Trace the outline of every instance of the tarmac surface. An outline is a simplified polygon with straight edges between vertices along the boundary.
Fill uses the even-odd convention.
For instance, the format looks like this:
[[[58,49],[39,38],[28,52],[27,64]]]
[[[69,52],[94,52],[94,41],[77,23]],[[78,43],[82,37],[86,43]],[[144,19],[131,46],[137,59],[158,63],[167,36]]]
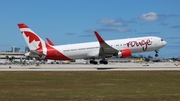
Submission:
[[[107,65],[101,64],[97,65],[87,64],[42,64],[38,66],[34,65],[29,65],[23,66],[19,64],[5,65],[0,65],[0,71],[172,71],[170,70],[176,71],[180,71],[180,67],[179,63],[175,63],[164,62],[160,63],[110,63]]]

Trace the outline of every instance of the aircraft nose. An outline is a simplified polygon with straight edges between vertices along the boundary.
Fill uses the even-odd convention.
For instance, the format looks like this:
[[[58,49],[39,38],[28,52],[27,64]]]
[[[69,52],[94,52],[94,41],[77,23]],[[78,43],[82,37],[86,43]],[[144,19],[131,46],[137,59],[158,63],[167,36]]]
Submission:
[[[163,41],[163,46],[166,46],[167,42],[165,41]]]

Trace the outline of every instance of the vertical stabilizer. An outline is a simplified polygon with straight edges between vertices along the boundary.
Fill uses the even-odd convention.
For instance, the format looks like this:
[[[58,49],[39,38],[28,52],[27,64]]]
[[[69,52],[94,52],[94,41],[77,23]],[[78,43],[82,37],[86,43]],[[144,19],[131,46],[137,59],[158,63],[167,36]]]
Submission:
[[[46,48],[46,44],[44,40],[43,40],[34,32],[26,25],[24,23],[20,23],[19,25],[18,23],[18,26],[27,44],[30,49],[30,50],[34,50],[45,53],[46,54],[47,49]]]

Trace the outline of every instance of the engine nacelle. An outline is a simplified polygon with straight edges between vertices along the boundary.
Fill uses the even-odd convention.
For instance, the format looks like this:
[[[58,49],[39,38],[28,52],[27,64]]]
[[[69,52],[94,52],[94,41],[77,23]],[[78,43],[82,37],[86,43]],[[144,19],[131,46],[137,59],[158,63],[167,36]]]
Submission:
[[[119,52],[118,52],[117,56],[122,58],[126,58],[131,56],[132,54],[131,50],[127,49],[128,50],[122,50]]]

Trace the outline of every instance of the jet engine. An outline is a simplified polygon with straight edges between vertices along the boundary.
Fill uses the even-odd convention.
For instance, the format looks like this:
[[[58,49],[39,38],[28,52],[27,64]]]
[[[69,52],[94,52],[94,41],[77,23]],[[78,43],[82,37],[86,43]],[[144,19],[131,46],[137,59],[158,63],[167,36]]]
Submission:
[[[130,57],[132,53],[131,50],[127,49],[126,50],[122,50],[112,56],[117,56],[121,58],[125,58]]]

